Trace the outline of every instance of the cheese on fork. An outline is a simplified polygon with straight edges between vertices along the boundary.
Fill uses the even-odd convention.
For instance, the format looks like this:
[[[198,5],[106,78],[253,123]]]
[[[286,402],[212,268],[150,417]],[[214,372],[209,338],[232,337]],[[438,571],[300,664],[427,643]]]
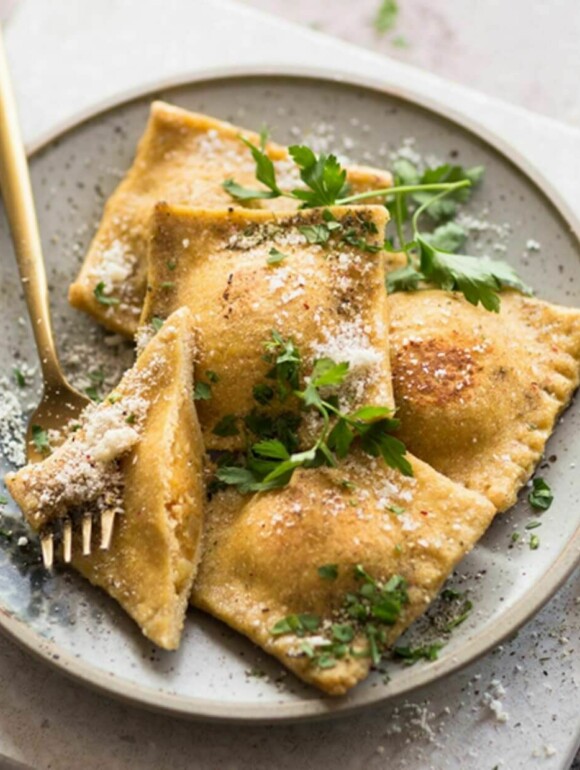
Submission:
[[[168,650],[178,647],[189,594],[198,563],[205,496],[202,475],[203,449],[193,399],[195,332],[190,313],[182,308],[169,318],[110,396],[98,405],[88,407],[67,440],[41,463],[30,465],[7,477],[7,485],[31,526],[39,532],[50,526],[56,529],[65,516],[73,519],[75,534],[71,563],[81,574],[115,598],[152,641]],[[117,514],[110,547],[106,552],[93,543],[91,555],[83,555],[80,534],[82,516],[91,514],[95,520],[110,510]]]
[[[141,323],[146,326],[165,318],[178,307],[187,306],[192,313],[199,332],[198,378],[211,384],[211,398],[197,402],[206,449],[237,449],[244,446],[244,420],[261,407],[252,389],[259,384],[267,385],[271,363],[264,359],[273,331],[294,342],[300,350],[307,371],[315,359],[332,358],[337,364],[346,361],[351,365],[343,394],[344,406],[351,410],[364,405],[393,405],[386,338],[388,321],[382,245],[387,216],[384,206],[341,207],[292,213],[236,210],[206,211],[161,204],[156,208],[152,223],[149,259],[149,285]],[[300,411],[292,396],[270,409]],[[235,425],[224,426],[224,420],[237,421]]]
[[[260,187],[255,176],[255,164],[249,150],[240,139],[241,134],[257,146],[261,138],[255,133],[216,119],[161,102],[153,102],[148,124],[139,144],[133,165],[108,201],[98,230],[92,242],[77,280],[70,286],[69,299],[73,306],[88,313],[109,329],[130,336],[135,333],[146,289],[148,223],[153,206],[160,201],[206,208],[219,208],[238,205],[221,186],[228,177],[245,186]],[[392,177],[388,172],[361,166],[348,168],[348,181],[354,193],[392,186]],[[275,165],[280,186],[287,190],[301,185],[296,166],[289,159],[287,148],[268,142],[266,152]],[[251,202],[251,206],[277,209],[295,209],[299,202],[286,198]]]

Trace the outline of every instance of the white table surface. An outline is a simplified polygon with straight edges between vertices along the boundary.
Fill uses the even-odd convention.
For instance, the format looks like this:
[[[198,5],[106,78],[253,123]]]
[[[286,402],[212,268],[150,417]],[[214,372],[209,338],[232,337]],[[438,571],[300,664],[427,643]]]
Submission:
[[[516,638],[455,677],[417,692],[409,704],[402,700],[335,723],[269,728],[239,728],[186,723],[129,708],[92,693],[33,660],[0,637],[0,753],[36,768],[55,770],[199,768],[203,770],[249,768],[272,770],[325,768],[387,770],[478,770],[539,768],[567,770],[579,738],[580,682],[580,577],[578,572],[540,614]],[[341,71],[411,88],[473,118],[502,135],[547,173],[572,205],[580,199],[580,131],[505,104],[420,71],[223,0],[22,0],[7,27],[7,42],[26,139],[33,144],[73,115],[130,88],[216,67],[260,65],[340,67]],[[496,679],[507,689],[501,704],[510,716],[506,723],[496,721],[481,699]]]

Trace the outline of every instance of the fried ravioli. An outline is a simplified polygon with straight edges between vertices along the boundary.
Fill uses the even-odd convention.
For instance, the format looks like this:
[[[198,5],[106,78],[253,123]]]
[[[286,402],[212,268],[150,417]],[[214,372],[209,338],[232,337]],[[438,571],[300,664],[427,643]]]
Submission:
[[[258,407],[252,386],[266,381],[271,364],[265,359],[266,345],[275,330],[298,343],[306,359],[326,357],[350,363],[352,388],[346,396],[350,409],[365,404],[392,404],[392,395],[388,355],[386,347],[387,323],[382,242],[388,212],[382,207],[343,207],[284,214],[260,211],[206,211],[160,205],[155,210],[149,256],[149,285],[142,320],[144,328],[182,306],[190,308],[199,332],[198,376],[211,386],[211,399],[197,401],[206,450],[234,450],[245,445],[241,420]],[[297,407],[291,398],[278,406],[278,412]],[[331,230],[323,217],[330,217]],[[357,383],[365,382],[362,391]]]
[[[175,649],[179,644],[188,598],[200,555],[200,541],[205,497],[202,476],[203,448],[193,400],[193,380],[195,337],[190,312],[183,308],[170,317],[111,395],[98,405],[89,407],[82,415],[75,432],[43,462],[25,467],[7,478],[7,485],[31,526],[38,532],[71,516],[78,531],[83,515],[98,517],[113,510],[117,515],[110,548],[106,551],[93,544],[92,553],[84,556],[80,536],[73,541],[72,564],[82,575],[116,599],[149,639],[165,649]]]
[[[92,242],[79,275],[69,289],[69,301],[76,308],[87,312],[107,328],[131,337],[135,333],[146,289],[148,223],[154,205],[161,201],[205,208],[221,208],[238,205],[222,187],[223,181],[233,177],[239,184],[260,188],[255,177],[255,164],[248,149],[240,139],[241,134],[257,146],[261,140],[257,134],[216,119],[158,101],[152,104],[149,122],[139,144],[133,165],[108,201],[98,230]],[[387,172],[362,166],[348,168],[348,181],[354,193],[391,186],[393,177]],[[297,168],[289,159],[287,148],[268,142],[266,152],[275,165],[279,184],[283,190],[301,186]],[[249,205],[280,210],[297,208],[298,201],[286,198],[255,201]],[[99,301],[99,295],[119,300],[116,304]]]
[[[461,295],[435,290],[396,293],[389,296],[390,320],[389,345],[397,414],[401,421],[399,436],[411,452],[448,477],[488,497],[500,512],[515,504],[518,491],[530,476],[541,456],[558,417],[569,402],[579,383],[580,365],[580,311],[551,304],[513,292],[502,292],[500,314],[495,314],[469,304]]]

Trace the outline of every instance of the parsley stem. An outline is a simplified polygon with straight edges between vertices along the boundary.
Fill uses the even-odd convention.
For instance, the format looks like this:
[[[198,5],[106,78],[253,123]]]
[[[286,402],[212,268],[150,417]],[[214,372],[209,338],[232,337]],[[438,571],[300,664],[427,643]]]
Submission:
[[[458,189],[471,186],[471,182],[467,179],[456,182],[450,183],[439,183],[408,185],[395,186],[376,190],[372,190],[350,196],[336,200],[334,205],[341,206],[376,197],[422,192],[441,191],[445,194]],[[433,198],[429,203],[433,202]]]
[[[448,195],[452,190],[471,185],[471,184],[468,180],[464,180],[461,182],[455,183],[442,191],[437,195],[425,202],[417,208],[413,215],[412,221],[413,237],[416,238],[419,232],[418,225],[418,220],[421,215],[430,205]]]
[[[412,264],[412,256],[406,246],[406,240],[403,225],[403,198],[400,194],[395,197],[396,219],[396,229],[399,242],[399,249],[404,251],[407,261],[408,266]]]

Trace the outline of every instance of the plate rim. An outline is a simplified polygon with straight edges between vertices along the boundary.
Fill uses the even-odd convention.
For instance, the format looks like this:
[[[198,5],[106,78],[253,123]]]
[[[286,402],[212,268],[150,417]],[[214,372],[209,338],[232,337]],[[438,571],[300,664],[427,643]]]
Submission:
[[[287,703],[272,701],[260,704],[249,702],[230,703],[173,694],[131,682],[114,674],[102,672],[69,653],[64,654],[59,646],[41,635],[0,606],[0,631],[27,651],[60,672],[98,692],[128,704],[171,716],[219,723],[240,724],[288,723],[350,715],[372,706],[402,697],[463,669],[499,645],[539,611],[567,579],[580,561],[580,524],[555,561],[543,575],[540,592],[535,582],[511,608],[508,616],[467,641],[460,653],[411,671],[404,687],[366,692],[359,701],[321,697]],[[469,133],[489,146],[536,187],[546,202],[570,230],[580,249],[580,219],[541,171],[505,139],[458,111],[441,106],[438,102],[411,88],[369,77],[317,67],[258,66],[208,68],[145,83],[102,100],[66,118],[26,147],[30,158],[60,137],[103,114],[159,91],[213,83],[223,80],[240,80],[263,77],[282,78],[361,88],[395,98],[428,111]]]

